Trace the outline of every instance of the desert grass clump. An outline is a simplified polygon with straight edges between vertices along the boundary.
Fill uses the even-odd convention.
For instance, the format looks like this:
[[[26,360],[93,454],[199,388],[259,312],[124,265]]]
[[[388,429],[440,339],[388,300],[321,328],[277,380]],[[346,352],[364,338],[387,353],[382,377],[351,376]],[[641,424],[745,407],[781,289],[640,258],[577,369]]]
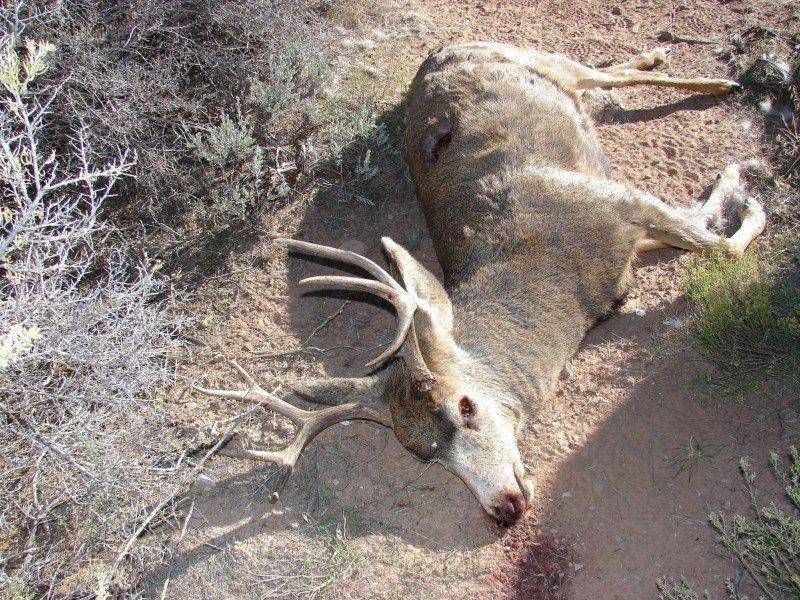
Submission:
[[[725,386],[746,385],[757,385],[770,378],[796,382],[800,376],[800,292],[791,281],[790,269],[774,267],[770,262],[753,253],[747,253],[743,257],[733,260],[718,256],[696,258],[690,264],[684,281],[688,298],[694,306],[697,317],[694,324],[697,339],[703,351],[722,372]]]
[[[164,294],[165,286],[147,260],[128,257],[123,238],[101,219],[101,209],[133,167],[133,156],[123,150],[104,164],[94,165],[85,129],[78,129],[66,146],[53,145],[49,127],[61,88],[42,84],[54,50],[52,45],[24,37],[19,29],[0,35],[0,228],[0,440],[4,452],[0,463],[0,565],[0,589],[20,597],[50,597],[62,593],[95,589],[98,572],[112,570],[105,560],[125,539],[174,473],[179,448],[160,401],[164,389],[174,381],[175,333],[181,322]],[[138,548],[132,557],[135,562],[143,557]],[[106,578],[121,580],[116,572]]]
[[[676,449],[668,468],[673,469],[673,477],[676,478],[686,472],[688,481],[690,484],[695,471],[704,460],[711,460],[718,456],[725,448],[726,444],[707,444],[701,440],[694,439],[694,436],[690,436],[689,440]]]

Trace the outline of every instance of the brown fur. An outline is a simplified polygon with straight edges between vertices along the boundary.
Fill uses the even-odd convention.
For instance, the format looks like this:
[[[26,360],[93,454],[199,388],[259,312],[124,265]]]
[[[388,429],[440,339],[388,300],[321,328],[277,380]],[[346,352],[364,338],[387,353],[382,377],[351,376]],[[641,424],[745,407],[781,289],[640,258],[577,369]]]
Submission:
[[[608,313],[627,287],[635,242],[643,233],[619,217],[603,199],[588,198],[529,168],[534,165],[553,166],[601,177],[608,175],[607,163],[596,140],[594,128],[574,94],[566,94],[558,82],[527,67],[508,60],[489,47],[466,45],[442,49],[426,59],[412,85],[408,119],[406,155],[428,223],[453,305],[456,343],[479,354],[499,370],[525,404],[536,403],[549,389],[586,332],[601,317]],[[421,143],[443,130],[441,123],[446,123],[453,139],[435,161],[422,156]],[[519,86],[520,78],[531,83],[527,90]]]

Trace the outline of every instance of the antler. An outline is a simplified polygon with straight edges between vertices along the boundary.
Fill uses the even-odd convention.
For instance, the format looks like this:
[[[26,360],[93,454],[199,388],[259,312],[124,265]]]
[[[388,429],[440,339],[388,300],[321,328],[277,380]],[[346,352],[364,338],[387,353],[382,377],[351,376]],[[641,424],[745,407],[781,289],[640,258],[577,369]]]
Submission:
[[[360,267],[372,275],[377,281],[358,277],[336,276],[316,276],[301,280],[299,284],[312,286],[317,289],[342,289],[367,292],[385,299],[394,306],[398,317],[398,327],[394,340],[379,356],[368,362],[365,366],[372,366],[385,360],[402,349],[401,354],[411,374],[415,387],[423,391],[430,389],[436,384],[435,378],[425,363],[419,348],[414,328],[414,315],[419,305],[414,295],[403,287],[385,270],[368,258],[349,251],[296,240],[282,238],[277,241],[286,245],[288,249],[305,254],[331,259]]]
[[[287,417],[300,427],[294,440],[281,451],[267,451],[247,449],[222,449],[219,454],[230,457],[247,459],[275,464],[278,468],[278,475],[274,491],[268,496],[271,502],[277,502],[280,493],[289,478],[302,451],[317,435],[330,426],[345,420],[369,420],[391,427],[391,421],[387,416],[359,402],[351,402],[313,411],[305,410],[290,404],[265,390],[235,361],[229,361],[247,386],[246,390],[229,390],[204,388],[199,386],[193,386],[195,390],[214,397],[255,402],[268,409]]]

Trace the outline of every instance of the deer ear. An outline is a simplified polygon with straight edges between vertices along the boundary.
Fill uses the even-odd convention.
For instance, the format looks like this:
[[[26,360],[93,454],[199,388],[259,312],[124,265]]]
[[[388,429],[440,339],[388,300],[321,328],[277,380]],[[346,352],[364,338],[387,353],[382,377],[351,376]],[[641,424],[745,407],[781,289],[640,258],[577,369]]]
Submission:
[[[381,373],[372,376],[348,378],[319,378],[309,379],[291,386],[293,392],[302,398],[315,402],[332,406],[352,402],[358,402],[367,405],[378,405],[383,395],[384,385],[384,378]]]
[[[441,374],[452,361],[452,356],[457,353],[457,346],[452,336],[453,322],[453,308],[446,291],[432,273],[416,260],[403,248],[387,237],[382,237],[382,244],[396,265],[402,279],[403,286],[415,299],[417,305],[411,332],[414,338],[410,352],[416,352],[434,378],[430,381],[422,379],[418,382],[419,389],[427,389],[436,384],[435,373]]]
[[[404,288],[415,296],[418,301],[418,306],[427,313],[441,331],[448,334],[452,331],[453,323],[453,311],[451,302],[444,288],[434,275],[418,261],[412,257],[410,253],[386,235],[381,240],[386,251],[396,266],[400,274]]]

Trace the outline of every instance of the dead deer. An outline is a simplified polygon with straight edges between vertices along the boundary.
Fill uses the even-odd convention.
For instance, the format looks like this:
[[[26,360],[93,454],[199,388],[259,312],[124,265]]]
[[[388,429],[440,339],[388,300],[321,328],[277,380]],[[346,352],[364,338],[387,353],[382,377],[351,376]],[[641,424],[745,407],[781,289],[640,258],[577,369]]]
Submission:
[[[289,250],[360,267],[369,277],[317,276],[299,282],[311,288],[355,290],[380,296],[395,307],[399,323],[394,341],[371,364],[389,363],[369,377],[311,380],[293,390],[301,397],[330,407],[317,411],[304,411],[262,390],[240,366],[235,365],[248,388],[242,391],[200,389],[210,395],[259,402],[301,425],[297,438],[284,451],[230,450],[227,454],[279,465],[278,490],[284,484],[303,448],[323,429],[344,419],[367,419],[392,427],[398,440],[419,460],[439,462],[462,479],[487,513],[503,524],[513,524],[528,507],[533,489],[522,462],[516,439],[524,420],[548,394],[589,328],[612,311],[630,286],[632,262],[637,252],[669,246],[707,253],[741,254],[765,226],[765,213],[753,197],[740,205],[741,227],[728,239],[708,229],[740,188],[738,166],[731,165],[718,175],[709,199],[697,209],[675,208],[642,190],[613,181],[582,95],[585,90],[647,84],[675,87],[718,95],[738,89],[738,83],[722,79],[680,79],[645,71],[664,61],[664,49],[648,51],[621,65],[596,70],[558,55],[493,43],[467,43],[440,48],[425,60],[412,84],[404,150],[444,275],[444,286],[404,249],[385,236],[381,242],[399,275],[396,279],[368,258],[346,251],[299,241],[284,241]]]

